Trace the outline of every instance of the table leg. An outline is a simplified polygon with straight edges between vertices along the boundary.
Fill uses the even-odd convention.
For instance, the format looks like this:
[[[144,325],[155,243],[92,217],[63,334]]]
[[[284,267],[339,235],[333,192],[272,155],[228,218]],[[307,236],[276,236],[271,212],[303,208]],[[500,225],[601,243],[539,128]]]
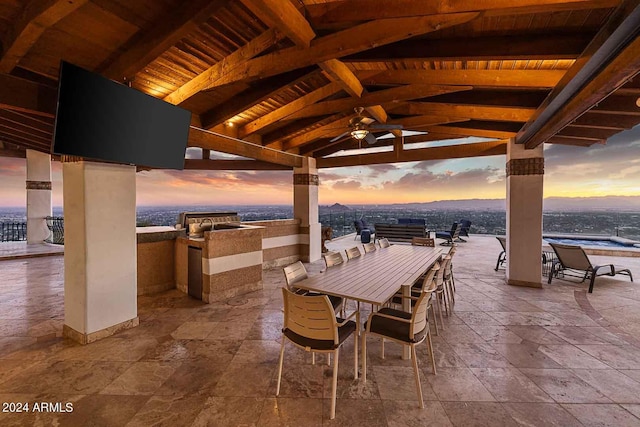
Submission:
[[[411,298],[410,300],[411,292],[411,285],[406,285],[402,287],[402,296],[403,294],[402,303],[402,310],[406,312],[411,312]],[[411,347],[408,345],[403,345],[403,350],[402,359],[406,360],[411,359]]]

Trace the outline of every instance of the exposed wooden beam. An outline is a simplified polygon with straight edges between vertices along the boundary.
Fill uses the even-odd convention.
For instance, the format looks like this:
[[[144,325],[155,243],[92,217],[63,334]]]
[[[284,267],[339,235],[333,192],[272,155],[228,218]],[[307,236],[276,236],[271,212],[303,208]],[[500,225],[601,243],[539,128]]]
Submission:
[[[32,132],[52,136],[54,126],[53,121],[49,122],[50,119],[39,119],[20,112],[4,109],[0,109],[0,119],[6,122],[14,123],[28,129]]]
[[[476,106],[423,102],[424,103],[413,102],[409,102],[397,108],[389,111],[399,114],[416,115],[427,115],[431,114],[441,116],[462,117],[479,120],[492,120],[503,121],[526,122],[531,116],[535,112],[534,108],[495,107],[493,106]]]
[[[86,4],[89,0],[35,0],[37,1],[26,2],[24,7],[14,25],[2,38],[2,42],[3,50],[0,59],[0,73],[10,73],[13,69],[28,52],[46,30],[79,8]]]
[[[224,58],[171,93],[164,97],[164,101],[177,105],[202,90],[216,86],[222,77],[230,73],[235,74],[237,68],[239,68],[249,60],[269,48],[273,46],[280,40],[281,36],[276,30],[270,29],[260,35]]]
[[[544,100],[549,93],[549,89],[519,89],[517,90],[502,88],[496,89],[476,89],[436,96],[424,101],[432,102],[453,104],[458,105],[475,105],[488,106],[511,107],[537,108]]]
[[[359,106],[368,107],[383,104],[387,104],[387,108],[392,103],[407,100],[425,98],[450,93],[471,90],[472,86],[421,85],[423,84],[417,84],[415,85],[408,85],[367,93],[358,99],[349,98],[319,102],[313,105],[310,105],[289,116],[289,119],[295,119],[336,113],[342,111],[348,111]]]
[[[333,95],[342,90],[341,86],[337,82],[332,82],[305,95],[257,119],[243,126],[239,131],[239,135],[241,138],[256,132],[277,121],[285,118],[304,108],[313,104],[318,101]]]
[[[0,148],[0,157],[24,158],[26,158],[26,150],[11,149],[5,148]]]
[[[385,110],[381,105],[375,105],[373,106],[365,107],[365,109],[377,122],[382,123],[386,123],[388,118],[387,112]]]
[[[431,127],[425,127],[424,130],[431,132],[454,135],[457,135],[461,137],[466,137],[470,136],[479,137],[490,138],[507,139],[515,136],[517,132],[510,132],[473,128],[446,126],[433,126]]]
[[[291,167],[302,167],[302,157],[279,151],[243,141],[218,135],[202,130],[191,128],[189,134],[188,145],[194,147],[198,147],[241,156],[272,163],[280,164]]]
[[[185,159],[185,169],[192,170],[292,170],[293,167],[284,165],[265,162],[264,161],[250,160],[206,159]]]
[[[555,135],[547,141],[548,143],[573,146],[588,147],[595,144],[605,144],[606,140],[597,140],[589,139],[575,138],[567,137],[559,135]]]
[[[587,112],[572,122],[571,126],[579,127],[616,130],[621,131],[621,130],[630,129],[638,124],[638,117],[622,115],[609,115]]]
[[[349,130],[349,120],[356,115],[354,114],[345,117],[344,115],[338,114],[331,121],[331,118],[327,119],[329,123],[303,133],[302,134],[286,140],[282,142],[282,149],[286,151],[296,148],[299,146],[315,140],[332,133],[331,137],[337,135],[345,131]]]
[[[638,73],[640,69],[640,3],[636,0],[623,2],[617,9],[569,71],[567,76],[552,92],[516,138],[516,143],[523,143],[528,148],[537,147],[591,108]]]
[[[231,99],[220,106],[216,106],[201,115],[201,127],[209,129],[223,123],[229,119],[275,95],[286,87],[294,85],[309,78],[317,70],[308,67],[268,78],[252,86],[247,90],[235,96]]]
[[[599,140],[605,140],[619,132],[619,129],[607,129],[593,128],[573,126],[567,126],[561,131],[556,135],[561,136],[592,139]]]
[[[336,59],[329,59],[318,64],[320,67],[332,81],[339,83],[346,92],[353,97],[360,98],[364,89],[362,85],[358,79],[348,67],[342,62]]]
[[[617,90],[615,93],[602,100],[590,110],[592,113],[605,114],[615,114],[640,115],[640,107],[637,105],[638,95],[635,94],[631,95],[618,95]]]
[[[317,158],[316,163],[318,168],[343,167],[378,164],[433,160],[501,155],[506,154],[507,140],[499,140],[478,143],[462,144],[400,151],[400,153],[390,152],[331,157],[327,158]]]
[[[332,2],[309,4],[305,7],[314,23],[326,23],[362,21],[385,18],[396,18],[410,16],[426,16],[440,14],[480,11],[489,16],[511,15],[520,13],[529,14],[539,12],[552,12],[556,11],[605,8],[615,7],[618,2],[614,0],[521,0],[517,2],[506,0],[479,1],[475,0],[461,0],[445,2],[405,0],[377,0],[374,8],[368,0],[351,0],[347,2]]]
[[[437,42],[419,39],[411,39],[368,50],[343,58],[343,62],[412,61],[444,61],[509,60],[568,60],[577,58],[588,44],[594,34],[583,34],[516,35],[510,35],[507,43],[504,36],[472,37],[436,40]]]
[[[411,84],[454,85],[465,85],[469,86],[523,88],[553,88],[564,75],[565,70],[388,70],[379,72],[366,70],[355,73],[364,85]]]
[[[429,114],[425,115],[406,117],[389,121],[388,124],[397,124],[402,125],[404,129],[417,129],[430,126],[469,121],[469,118],[461,117],[438,116],[436,115]]]
[[[9,122],[2,118],[0,118],[0,134],[11,135],[19,136],[32,141],[36,142],[40,142],[44,144],[51,144],[52,136],[51,134],[48,135],[34,132],[30,129],[15,123]]]
[[[4,74],[0,74],[0,108],[24,112],[46,117],[54,117],[57,103],[57,92],[55,89],[23,79]]]
[[[227,4],[230,0],[190,0],[175,8],[171,8],[166,15],[157,20],[155,24],[148,32],[132,39],[130,43],[124,46],[124,53],[113,60],[100,72],[107,77],[119,81],[131,81],[137,72],[153,61],[187,35],[195,30],[212,15]]]
[[[247,7],[261,20],[271,27],[277,27],[291,40],[298,46],[309,47],[311,41],[316,35],[308,22],[291,1],[287,0],[242,0],[242,3]]]
[[[271,53],[248,61],[240,66],[230,69],[219,78],[208,85],[210,88],[237,81],[262,78],[291,70],[363,51],[373,46],[386,44],[467,22],[477,17],[478,13],[463,13],[431,16],[427,17],[416,17],[378,20],[355,26],[314,40],[308,49],[301,49],[296,46]]]

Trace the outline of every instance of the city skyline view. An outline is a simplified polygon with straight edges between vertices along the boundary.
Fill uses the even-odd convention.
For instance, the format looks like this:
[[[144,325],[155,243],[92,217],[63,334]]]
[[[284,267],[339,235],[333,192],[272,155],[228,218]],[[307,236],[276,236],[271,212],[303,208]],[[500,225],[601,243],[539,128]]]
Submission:
[[[505,197],[506,191],[503,156],[485,157],[376,165],[356,167],[323,169],[319,171],[320,182],[319,203],[324,205],[336,203],[347,204],[381,204],[427,202],[442,200],[499,199]],[[195,171],[153,170],[138,172],[137,177],[137,206],[187,205],[291,205],[293,197],[291,171]],[[606,145],[598,145],[587,148],[557,145],[545,146],[545,197],[639,196],[640,192],[640,126],[611,137]],[[26,205],[26,159],[0,158],[0,207],[20,207]],[[60,162],[52,162],[53,206],[62,206],[62,168]]]

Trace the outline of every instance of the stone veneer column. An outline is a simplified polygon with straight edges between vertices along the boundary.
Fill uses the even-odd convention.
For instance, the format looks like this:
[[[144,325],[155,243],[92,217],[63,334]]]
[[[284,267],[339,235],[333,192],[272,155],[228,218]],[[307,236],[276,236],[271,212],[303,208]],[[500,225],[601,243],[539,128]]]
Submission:
[[[63,335],[84,344],[109,336],[117,331],[138,325],[137,308],[136,187],[135,166],[119,165],[80,161],[63,163],[63,183],[65,234],[64,272],[65,276],[65,316]]]
[[[525,149],[524,145],[515,143],[513,138],[508,144],[506,169],[507,181],[507,268],[506,275],[508,284],[518,286],[541,287],[541,267],[543,188],[544,161],[542,144],[534,149]]]
[[[32,150],[26,150],[27,166],[27,178],[26,182],[27,196],[27,243],[42,243],[49,235],[49,230],[46,223],[46,217],[52,215],[51,172],[51,155]]]
[[[302,261],[309,262],[313,262],[320,259],[321,255],[321,224],[319,223],[318,208],[318,188],[319,182],[316,165],[316,159],[306,156],[303,160],[303,165],[299,168],[294,168],[294,218],[300,219],[300,234],[303,236],[300,243],[300,256]]]

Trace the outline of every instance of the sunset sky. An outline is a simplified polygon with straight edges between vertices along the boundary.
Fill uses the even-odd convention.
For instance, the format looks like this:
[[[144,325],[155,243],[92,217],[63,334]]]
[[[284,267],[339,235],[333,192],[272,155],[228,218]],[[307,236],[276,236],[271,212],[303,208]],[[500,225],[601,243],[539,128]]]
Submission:
[[[378,204],[478,198],[504,198],[506,192],[504,167],[505,155],[479,158],[430,161],[320,170],[320,204]],[[143,171],[137,174],[137,205],[291,205],[293,197],[292,186],[292,173],[288,171]],[[610,138],[606,145],[599,145],[587,148],[553,145],[545,147],[545,197],[580,197],[614,195],[640,195],[640,126]],[[0,157],[0,207],[21,206],[27,205],[25,192],[26,160]],[[62,206],[62,169],[60,163],[53,162],[53,206]]]

